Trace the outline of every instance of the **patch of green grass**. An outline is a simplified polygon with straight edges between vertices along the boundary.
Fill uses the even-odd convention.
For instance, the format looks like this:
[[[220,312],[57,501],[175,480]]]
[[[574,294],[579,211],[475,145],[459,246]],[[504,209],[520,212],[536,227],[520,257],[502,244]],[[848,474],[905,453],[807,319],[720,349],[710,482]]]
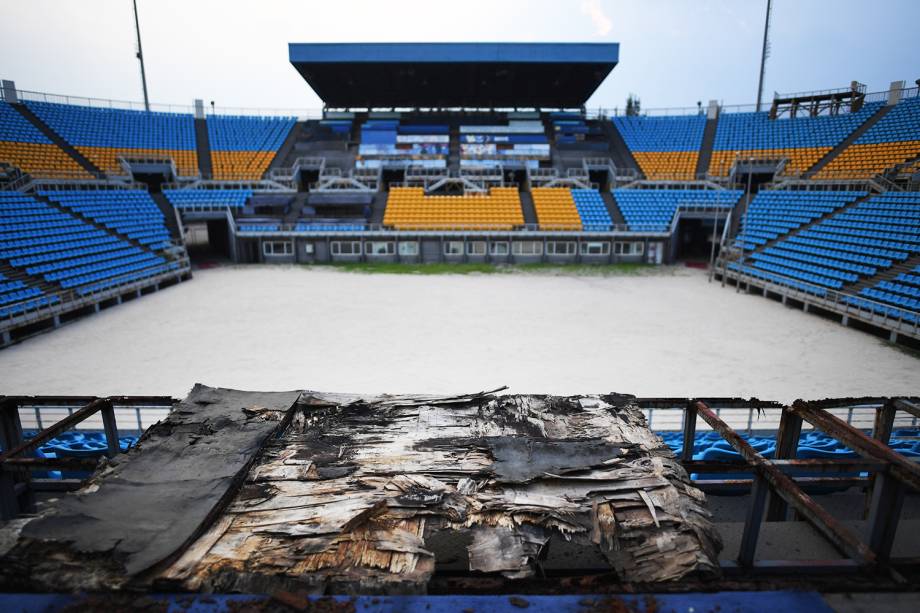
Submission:
[[[397,263],[351,262],[314,265],[309,266],[357,273],[376,274],[458,275],[475,274],[531,274],[577,276],[611,276],[659,274],[669,269],[649,264],[625,263],[602,265],[572,264],[565,265],[538,263],[513,265],[505,264],[468,263],[433,263],[429,264]]]

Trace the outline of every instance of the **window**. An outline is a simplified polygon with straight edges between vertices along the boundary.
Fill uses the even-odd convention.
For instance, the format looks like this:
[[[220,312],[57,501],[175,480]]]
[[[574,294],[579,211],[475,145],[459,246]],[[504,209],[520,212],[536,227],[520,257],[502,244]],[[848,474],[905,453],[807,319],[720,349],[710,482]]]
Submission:
[[[448,241],[444,243],[444,255],[449,256],[458,256],[463,254],[463,241]]]
[[[490,245],[490,254],[493,256],[507,256],[509,253],[509,247],[508,242],[492,242]]]
[[[332,255],[360,255],[361,251],[361,243],[358,241],[334,241],[330,244]]]
[[[517,256],[532,255],[542,255],[543,247],[543,243],[539,241],[514,241],[512,244],[512,253]]]
[[[395,252],[395,244],[391,241],[370,241],[365,243],[365,251],[366,255],[379,256],[393,255]]]
[[[581,255],[608,255],[610,252],[610,242],[583,242],[581,245]]]
[[[478,256],[482,256],[486,255],[487,249],[487,245],[485,241],[471,241],[466,244],[466,249],[467,255]]]
[[[621,243],[619,242],[614,244],[614,253],[618,255],[642,255],[644,252],[644,243],[640,242],[633,242]]]
[[[576,243],[573,241],[548,241],[546,247],[546,251],[548,255],[574,255],[576,252]]]
[[[266,256],[271,256],[292,255],[294,252],[293,241],[266,241],[262,243],[263,253]]]
[[[398,252],[400,256],[417,256],[419,253],[419,245],[417,241],[409,241],[405,242],[398,242]]]

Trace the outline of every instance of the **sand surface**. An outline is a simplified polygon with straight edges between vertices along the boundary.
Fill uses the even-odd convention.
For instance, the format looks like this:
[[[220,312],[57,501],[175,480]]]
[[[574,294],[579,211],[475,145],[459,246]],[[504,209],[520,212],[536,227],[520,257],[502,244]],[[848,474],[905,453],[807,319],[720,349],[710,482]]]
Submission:
[[[168,394],[183,397],[195,382],[246,389],[278,390],[303,388],[352,392],[469,392],[508,384],[513,392],[572,394],[615,391],[647,396],[754,396],[785,401],[833,396],[920,394],[920,360],[874,337],[767,300],[708,283],[704,271],[667,268],[647,276],[565,276],[541,274],[447,275],[440,276],[366,274],[296,267],[248,266],[197,271],[193,280],[106,311],[0,351],[0,394]]]

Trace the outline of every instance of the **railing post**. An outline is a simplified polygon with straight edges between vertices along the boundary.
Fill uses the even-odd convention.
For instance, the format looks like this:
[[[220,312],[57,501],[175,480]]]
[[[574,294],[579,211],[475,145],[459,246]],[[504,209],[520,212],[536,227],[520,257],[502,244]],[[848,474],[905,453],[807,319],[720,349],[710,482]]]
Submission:
[[[893,429],[894,422],[896,414],[896,408],[893,401],[889,399],[881,406],[876,411],[873,428],[872,437],[882,443],[888,446]],[[874,491],[878,484],[878,480],[881,476],[880,472],[870,475],[869,482],[866,492],[864,517],[868,519],[872,512],[872,506],[874,498]]]
[[[103,422],[106,441],[108,447],[107,452],[107,456],[111,458],[115,457],[120,451],[117,426],[114,412],[114,408],[111,401],[106,401],[106,403],[100,410]]]
[[[784,408],[782,412],[779,426],[776,437],[776,451],[774,457],[778,459],[794,459],[797,454],[797,449],[803,421],[801,417]],[[787,504],[779,495],[771,495],[767,512],[767,521],[785,521],[787,513]]]
[[[876,555],[878,560],[885,561],[889,559],[897,529],[904,497],[904,486],[885,471],[876,473],[868,522],[868,528],[869,532],[867,540],[870,548]]]
[[[697,409],[695,403],[691,402],[684,408],[683,435],[683,444],[681,454],[681,462],[688,462],[692,460],[694,447],[697,416]]]
[[[748,510],[745,521],[738,558],[739,564],[745,568],[750,568],[754,563],[757,543],[762,523],[769,486],[761,473],[760,469],[757,469],[752,487]]]

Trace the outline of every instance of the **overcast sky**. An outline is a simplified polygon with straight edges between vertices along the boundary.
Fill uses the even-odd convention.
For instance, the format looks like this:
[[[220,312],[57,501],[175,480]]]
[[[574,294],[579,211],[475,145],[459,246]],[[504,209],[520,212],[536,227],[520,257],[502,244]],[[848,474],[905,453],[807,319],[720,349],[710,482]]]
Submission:
[[[628,92],[639,94],[645,108],[689,106],[715,98],[727,104],[747,104],[755,101],[766,0],[322,0],[263,0],[255,3],[224,0],[138,0],[150,98],[154,102],[188,105],[197,97],[224,107],[320,108],[321,102],[288,62],[287,42],[427,42],[431,41],[620,42],[620,63],[588,103],[590,107],[622,107]],[[891,81],[920,79],[920,0],[775,0],[765,89],[767,101],[774,93],[845,87],[854,79],[867,84],[872,92],[886,89]],[[131,0],[0,0],[0,77],[14,80],[20,89],[121,100],[142,100]]]

